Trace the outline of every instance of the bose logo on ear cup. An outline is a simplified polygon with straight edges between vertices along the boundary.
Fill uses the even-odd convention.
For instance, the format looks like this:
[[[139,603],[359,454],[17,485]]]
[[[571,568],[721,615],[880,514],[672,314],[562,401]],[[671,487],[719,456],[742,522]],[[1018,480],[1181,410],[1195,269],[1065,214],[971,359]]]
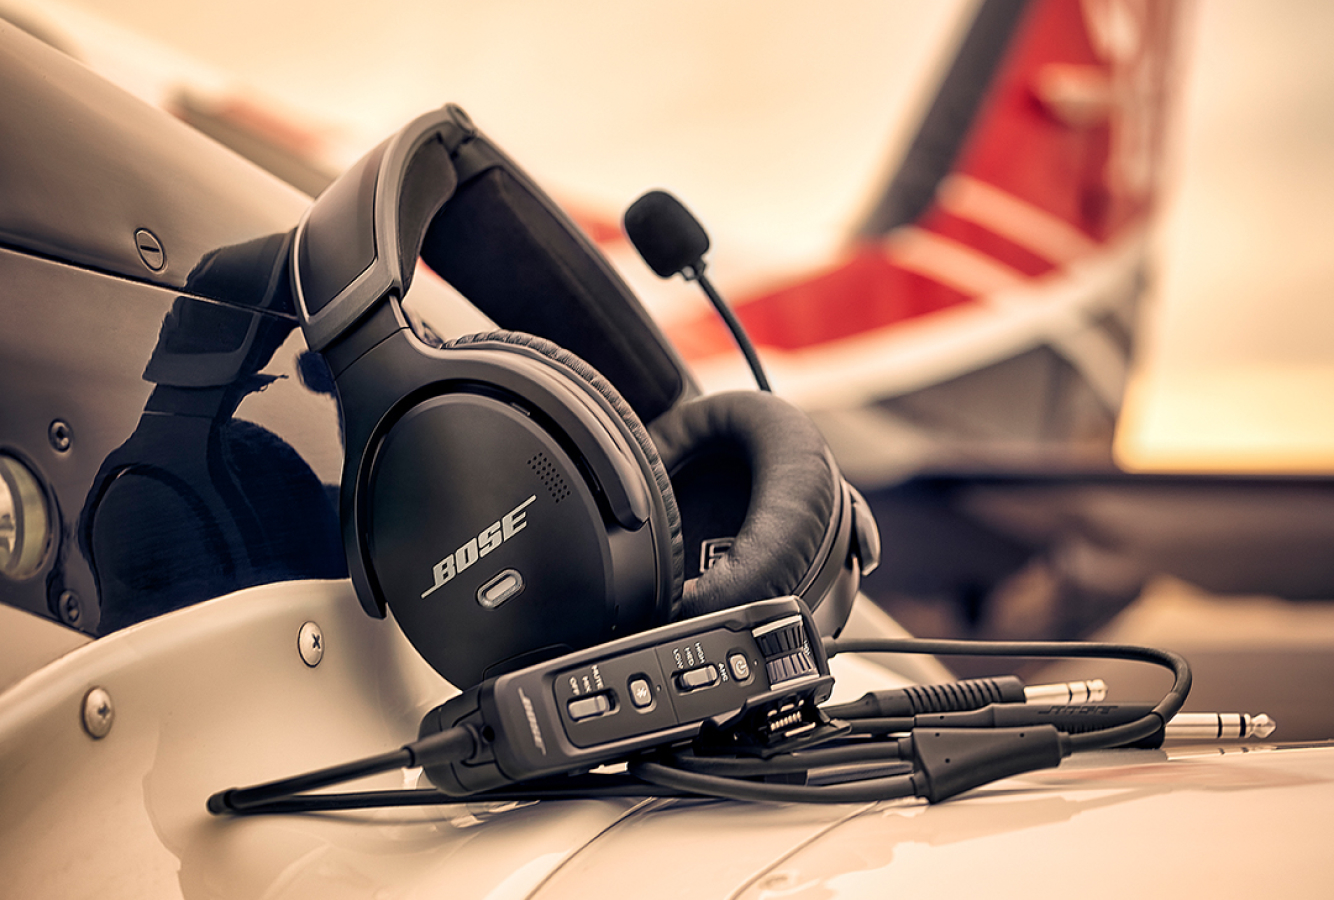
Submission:
[[[438,589],[448,583],[460,573],[491,552],[527,526],[525,509],[536,500],[533,494],[474,537],[435,564],[432,569],[433,585],[420,595],[424,599]]]

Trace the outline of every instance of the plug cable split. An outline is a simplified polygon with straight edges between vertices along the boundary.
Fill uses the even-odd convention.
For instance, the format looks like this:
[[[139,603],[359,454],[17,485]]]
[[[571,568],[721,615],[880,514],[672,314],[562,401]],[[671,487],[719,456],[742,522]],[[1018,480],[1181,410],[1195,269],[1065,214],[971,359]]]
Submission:
[[[906,639],[898,640],[825,640],[828,657],[847,652],[1027,657],[1111,658],[1151,663],[1171,670],[1175,683],[1156,706],[1125,706],[1090,726],[1088,716],[1053,711],[1060,708],[1032,706],[1017,679],[985,679],[939,686],[870,693],[851,703],[823,707],[825,714],[851,721],[849,741],[864,741],[873,736],[909,732],[891,744],[898,759],[908,764],[906,772],[861,778],[850,772],[841,783],[774,784],[721,774],[721,767],[676,753],[666,759],[632,761],[628,771],[648,782],[693,793],[742,800],[784,802],[864,802],[912,797],[938,802],[1000,779],[1057,765],[1072,753],[1162,740],[1166,724],[1182,709],[1192,681],[1187,660],[1171,652],[1129,645],[1057,642],[988,642]],[[857,756],[864,748],[855,743],[845,745],[858,762],[880,761],[882,754]],[[818,763],[813,750],[804,761]],[[1106,689],[1089,683],[1090,691]]]

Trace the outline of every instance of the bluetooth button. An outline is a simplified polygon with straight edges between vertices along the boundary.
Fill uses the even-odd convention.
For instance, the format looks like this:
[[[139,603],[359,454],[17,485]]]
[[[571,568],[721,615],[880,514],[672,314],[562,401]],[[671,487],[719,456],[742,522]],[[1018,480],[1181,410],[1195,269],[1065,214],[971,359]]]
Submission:
[[[635,677],[629,681],[630,698],[633,706],[639,709],[645,709],[651,706],[653,702],[653,695],[652,686],[645,677]]]

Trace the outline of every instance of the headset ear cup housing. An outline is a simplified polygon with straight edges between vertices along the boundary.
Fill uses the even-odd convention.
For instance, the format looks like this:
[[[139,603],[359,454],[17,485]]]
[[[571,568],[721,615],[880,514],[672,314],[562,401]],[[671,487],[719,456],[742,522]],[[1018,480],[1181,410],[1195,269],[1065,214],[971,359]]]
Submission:
[[[684,575],[680,514],[670,479],[648,431],[631,407],[610,382],[580,357],[544,338],[520,332],[496,331],[453,339],[446,346],[452,348],[498,346],[504,350],[535,355],[559,372],[568,373],[575,384],[582,387],[611,428],[617,453],[638,465],[638,473],[630,475],[637,482],[642,479],[651,505],[651,523],[655,523],[659,550],[655,565],[659,578],[658,605],[653,619],[658,624],[679,617]]]
[[[681,586],[679,528],[666,477],[649,442],[636,441],[625,404],[590,370],[579,375],[580,361],[536,337],[503,332],[460,338],[444,349],[428,348],[404,329],[360,358],[339,379],[344,404],[364,411],[377,403],[362,388],[372,388],[385,407],[343,479],[353,502],[343,510],[360,564],[352,568],[357,587],[388,607],[421,656],[456,686],[464,687],[501,672],[669,621]],[[364,429],[349,418],[349,436]],[[401,379],[401,393],[388,386]]]

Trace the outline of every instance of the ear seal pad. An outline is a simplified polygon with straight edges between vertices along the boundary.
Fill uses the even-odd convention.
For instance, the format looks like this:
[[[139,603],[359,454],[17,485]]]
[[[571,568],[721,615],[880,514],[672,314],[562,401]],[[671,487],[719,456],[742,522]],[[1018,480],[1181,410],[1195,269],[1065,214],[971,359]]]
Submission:
[[[804,413],[770,393],[730,392],[702,397],[680,405],[653,422],[652,432],[664,465],[681,494],[678,498],[688,518],[697,501],[708,502],[709,498],[689,497],[677,479],[693,466],[712,468],[721,457],[739,459],[751,473],[749,501],[730,550],[699,576],[685,582],[681,612],[684,617],[697,616],[754,600],[797,593],[819,562],[826,535],[837,512],[841,485],[822,435]],[[690,534],[692,521],[685,522],[692,552],[697,551],[697,540]]]
[[[575,354],[543,338],[520,332],[498,330],[455,338],[444,345],[445,349],[468,347],[488,343],[522,347],[540,354],[560,369],[570,372],[581,384],[606,399],[647,461],[651,487],[662,499],[667,525],[667,538],[670,543],[670,592],[665,605],[668,611],[668,621],[679,617],[684,578],[684,553],[679,509],[667,471],[647,430],[627,402],[599,372]]]

